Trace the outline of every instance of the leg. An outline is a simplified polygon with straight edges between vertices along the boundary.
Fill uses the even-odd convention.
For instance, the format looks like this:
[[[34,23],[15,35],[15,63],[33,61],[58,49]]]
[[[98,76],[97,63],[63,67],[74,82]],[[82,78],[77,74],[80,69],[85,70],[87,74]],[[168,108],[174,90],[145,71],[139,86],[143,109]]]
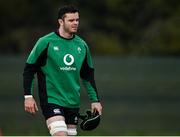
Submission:
[[[48,118],[46,121],[46,123],[50,132],[51,135],[54,136],[67,136],[67,125],[65,124],[65,120],[63,116],[55,116]]]
[[[68,136],[76,136],[77,134],[77,125],[68,124],[67,127],[67,132]]]
[[[67,132],[68,136],[76,136],[77,134],[77,126],[78,122],[79,108],[66,108],[68,109],[64,109],[66,122],[67,126]]]

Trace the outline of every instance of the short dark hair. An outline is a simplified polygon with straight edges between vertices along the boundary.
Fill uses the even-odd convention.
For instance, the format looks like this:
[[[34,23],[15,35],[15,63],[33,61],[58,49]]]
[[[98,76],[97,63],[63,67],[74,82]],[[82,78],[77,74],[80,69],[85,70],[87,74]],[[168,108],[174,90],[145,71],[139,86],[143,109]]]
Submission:
[[[79,12],[78,8],[73,5],[66,5],[62,7],[59,9],[58,15],[58,19],[63,19],[65,14],[68,13],[74,13]]]

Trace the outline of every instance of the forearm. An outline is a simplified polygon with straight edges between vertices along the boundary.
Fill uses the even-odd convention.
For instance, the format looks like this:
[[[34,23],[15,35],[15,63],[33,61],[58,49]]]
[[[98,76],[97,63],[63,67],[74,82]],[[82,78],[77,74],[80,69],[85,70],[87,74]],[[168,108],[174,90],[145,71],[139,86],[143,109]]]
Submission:
[[[37,69],[36,65],[32,64],[30,64],[26,63],[24,70],[23,77],[23,81],[24,95],[32,95],[32,88],[33,84],[34,76],[37,71]]]
[[[89,97],[92,102],[99,102],[99,98],[96,86],[94,75],[94,69],[92,61],[89,50],[88,49],[87,47],[87,54],[85,58],[80,71],[80,75],[82,79],[83,83],[83,84],[85,87],[87,91]]]
[[[96,85],[94,80],[93,82],[91,81],[92,82],[83,79],[82,81],[84,86],[85,86],[86,91],[87,89],[88,96],[92,103],[93,102],[99,102],[100,101],[97,90]]]

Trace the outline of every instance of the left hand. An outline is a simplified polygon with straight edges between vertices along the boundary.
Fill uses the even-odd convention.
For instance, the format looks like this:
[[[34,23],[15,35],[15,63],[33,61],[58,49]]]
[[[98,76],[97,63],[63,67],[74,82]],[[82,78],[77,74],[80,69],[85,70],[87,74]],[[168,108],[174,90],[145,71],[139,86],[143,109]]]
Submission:
[[[102,115],[102,106],[100,102],[95,102],[91,103],[91,109],[92,113],[96,111],[100,114],[98,115]]]

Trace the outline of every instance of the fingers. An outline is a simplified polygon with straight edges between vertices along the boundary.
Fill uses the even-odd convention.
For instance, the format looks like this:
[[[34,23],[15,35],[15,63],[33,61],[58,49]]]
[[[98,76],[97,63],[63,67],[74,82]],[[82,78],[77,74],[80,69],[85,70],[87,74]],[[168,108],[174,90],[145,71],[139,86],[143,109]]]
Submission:
[[[102,107],[100,103],[92,103],[91,106],[92,113],[96,112],[96,111],[100,114],[98,115],[102,115]]]
[[[36,103],[34,104],[35,106],[35,111],[38,111],[38,108]]]
[[[98,111],[99,115],[102,115],[102,109],[100,108],[95,109]]]
[[[25,98],[24,105],[25,108],[24,108],[26,112],[33,114],[35,114],[38,110],[38,109],[37,105],[34,99],[32,98],[27,98],[26,100]]]
[[[29,113],[34,114],[36,113],[37,109],[35,106],[26,106],[25,109],[25,111]]]

